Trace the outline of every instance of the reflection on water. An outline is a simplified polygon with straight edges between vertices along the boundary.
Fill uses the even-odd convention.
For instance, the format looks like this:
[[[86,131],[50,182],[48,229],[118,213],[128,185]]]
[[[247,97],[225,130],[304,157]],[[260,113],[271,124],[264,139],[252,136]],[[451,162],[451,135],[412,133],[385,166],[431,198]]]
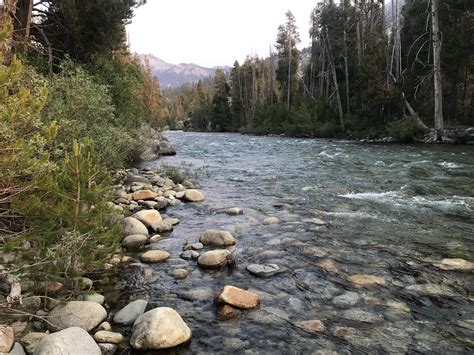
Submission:
[[[143,281],[138,271],[129,278],[130,298],[144,295],[153,306],[171,306],[178,310],[193,331],[193,340],[181,351],[197,353],[236,352],[281,353],[287,354],[310,353],[322,350],[340,353],[359,352],[381,353],[390,352],[469,353],[474,344],[473,271],[442,271],[434,265],[444,258],[461,258],[474,261],[474,150],[470,147],[387,145],[370,145],[339,141],[243,136],[235,134],[215,134],[167,132],[179,155],[144,164],[155,168],[163,162],[175,165],[186,162],[197,168],[205,166],[208,173],[199,180],[199,187],[207,196],[206,202],[170,208],[167,213],[182,220],[171,236],[154,246],[169,251],[173,257],[166,263],[153,266],[156,272],[152,280]],[[232,231],[238,240],[235,249],[238,265],[233,272],[199,270],[194,262],[178,258],[184,243],[197,241],[204,229],[224,229]],[[261,308],[245,312],[238,318],[222,322],[216,320],[213,295],[226,284],[255,290],[262,298]],[[267,278],[255,278],[244,269],[249,263],[277,263],[289,271]],[[358,288],[346,280],[352,274],[366,274],[384,277],[386,286]],[[302,331],[295,323],[318,318],[326,327],[325,332],[314,334]],[[339,273],[327,273],[317,265],[325,254],[339,269]],[[175,280],[169,276],[170,269],[183,267],[193,270],[185,280]],[[221,212],[233,206],[244,208],[244,215],[230,217]],[[263,225],[263,218],[276,215],[281,221],[276,225]],[[325,220],[326,226],[315,223],[314,218]]]

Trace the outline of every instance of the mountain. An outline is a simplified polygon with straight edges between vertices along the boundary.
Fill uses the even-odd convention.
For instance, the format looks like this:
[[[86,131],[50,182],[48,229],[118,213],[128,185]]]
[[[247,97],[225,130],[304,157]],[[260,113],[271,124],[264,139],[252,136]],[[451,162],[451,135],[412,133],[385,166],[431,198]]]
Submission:
[[[161,88],[175,88],[187,83],[193,83],[198,81],[198,80],[206,78],[215,74],[216,69],[220,68],[226,70],[230,67],[219,67],[207,68],[191,63],[172,64],[158,58],[151,54],[138,55],[142,63],[148,62],[148,64],[154,76],[158,78]]]

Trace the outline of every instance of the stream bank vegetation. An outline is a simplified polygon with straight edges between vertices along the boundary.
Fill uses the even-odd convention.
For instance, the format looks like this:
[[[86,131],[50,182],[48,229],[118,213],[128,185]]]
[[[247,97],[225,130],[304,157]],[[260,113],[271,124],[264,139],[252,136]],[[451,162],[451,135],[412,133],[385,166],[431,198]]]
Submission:
[[[169,126],[201,131],[239,132],[261,134],[281,134],[304,137],[326,137],[377,138],[389,135],[398,141],[440,141],[465,143],[474,139],[472,130],[463,130],[463,127],[474,126],[474,85],[473,77],[474,47],[472,40],[474,33],[473,11],[474,2],[467,0],[434,0],[352,1],[321,1],[310,15],[311,45],[300,51],[297,46],[301,41],[292,12],[286,12],[286,22],[279,27],[276,42],[266,58],[250,56],[242,63],[236,62],[229,72],[217,71],[214,78],[165,92]],[[460,127],[453,137],[452,126]]]
[[[65,288],[68,296],[82,289],[75,280],[85,275],[100,279],[105,264],[119,245],[122,232],[117,209],[107,202],[113,200],[110,189],[114,171],[139,158],[151,141],[150,132],[158,131],[163,125],[163,102],[158,82],[152,76],[149,69],[130,53],[126,44],[125,26],[132,18],[134,8],[141,5],[142,1],[129,0],[125,1],[75,2],[48,0],[38,2],[7,0],[0,5],[0,248],[0,311],[15,308],[21,301],[22,291],[51,295],[60,286]]]

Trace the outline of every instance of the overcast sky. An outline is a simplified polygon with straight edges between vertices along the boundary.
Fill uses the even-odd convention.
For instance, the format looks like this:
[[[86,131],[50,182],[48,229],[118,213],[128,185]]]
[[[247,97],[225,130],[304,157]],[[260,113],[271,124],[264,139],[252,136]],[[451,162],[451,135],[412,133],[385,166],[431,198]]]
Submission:
[[[317,0],[240,0],[236,1],[224,0],[148,0],[147,4],[137,9],[131,25],[127,26],[132,51],[142,54],[152,54],[171,63],[194,63],[209,67],[220,65],[232,65],[236,59],[241,61],[249,54],[255,52],[260,56],[267,56],[270,44],[274,44],[276,38],[278,26],[285,21],[285,12],[290,9],[296,18],[302,42],[300,47],[309,45],[309,17],[312,9],[316,4]]]

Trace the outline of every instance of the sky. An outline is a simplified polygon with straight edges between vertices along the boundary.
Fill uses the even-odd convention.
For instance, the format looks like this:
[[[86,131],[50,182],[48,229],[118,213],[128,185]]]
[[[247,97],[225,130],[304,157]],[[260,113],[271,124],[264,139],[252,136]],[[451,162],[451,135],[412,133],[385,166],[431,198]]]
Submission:
[[[183,63],[193,63],[203,66],[209,67],[233,64],[235,60],[243,61],[247,55],[254,53],[262,57],[268,56],[270,45],[273,45],[276,39],[278,26],[285,22],[285,12],[291,10],[296,19],[300,34],[301,41],[300,48],[309,45],[309,19],[311,11],[316,4],[317,0],[156,0],[148,0],[146,4],[135,10],[135,16],[127,27],[128,35],[132,51],[141,54],[153,54],[161,59],[174,64]]]

